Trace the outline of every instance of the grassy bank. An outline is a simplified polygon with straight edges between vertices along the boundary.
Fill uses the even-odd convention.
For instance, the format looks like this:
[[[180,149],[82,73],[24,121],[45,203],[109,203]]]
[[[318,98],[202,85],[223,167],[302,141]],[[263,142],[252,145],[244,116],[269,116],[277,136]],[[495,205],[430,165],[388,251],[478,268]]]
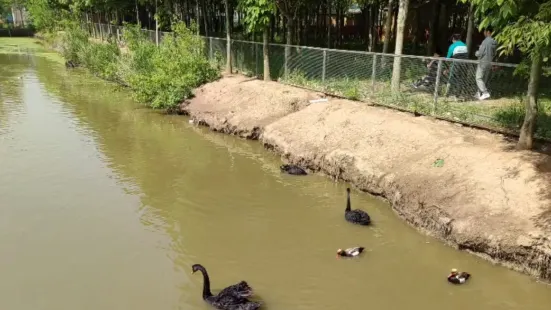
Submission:
[[[456,101],[446,97],[440,97],[437,103],[434,102],[433,91],[416,91],[407,87],[414,79],[405,80],[400,94],[393,94],[390,90],[390,79],[373,82],[371,79],[334,78],[323,81],[319,79],[309,77],[300,71],[295,71],[282,81],[288,84],[337,95],[348,99],[371,102],[382,105],[456,121],[486,128],[500,130],[514,134],[518,133],[524,119],[525,111],[523,93],[498,98],[482,102],[474,100],[468,101]],[[544,93],[540,98],[536,134],[539,138],[551,139],[551,97]],[[549,86],[542,84],[542,88]]]
[[[79,66],[84,67],[97,77],[123,85],[130,88],[136,100],[152,108],[159,109],[174,110],[182,100],[191,97],[194,88],[218,78],[220,69],[216,64],[210,62],[205,56],[204,42],[182,23],[175,25],[171,36],[165,38],[158,47],[153,43],[136,26],[128,26],[124,33],[125,49],[121,50],[117,43],[110,39],[105,42],[90,39],[88,33],[75,24],[67,26],[64,31],[45,35],[45,39],[51,45],[61,45],[58,49],[66,60],[68,66]]]

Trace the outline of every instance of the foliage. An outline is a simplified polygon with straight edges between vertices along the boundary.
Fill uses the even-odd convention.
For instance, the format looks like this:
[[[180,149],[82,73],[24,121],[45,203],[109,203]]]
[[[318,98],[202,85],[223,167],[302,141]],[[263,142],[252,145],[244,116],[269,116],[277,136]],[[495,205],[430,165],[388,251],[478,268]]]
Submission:
[[[247,32],[252,33],[263,31],[265,27],[269,25],[270,19],[276,11],[275,3],[271,0],[239,0],[239,8],[244,14],[243,22],[245,23]]]
[[[69,13],[63,6],[54,1],[34,0],[27,0],[25,6],[30,15],[30,19],[35,28],[39,30],[48,32],[52,32],[60,28],[63,21],[68,17]]]
[[[463,0],[463,2],[472,2],[475,6],[475,13],[481,20],[478,28],[483,28],[491,26],[498,30],[496,39],[501,45],[500,49],[503,54],[512,54],[517,47],[522,52],[530,57],[535,56],[541,56],[548,57],[551,52],[551,0],[543,1],[501,0]]]
[[[117,44],[113,42],[94,42],[90,41],[86,32],[74,24],[69,23],[65,30],[63,54],[66,60],[87,68],[93,74],[104,79],[115,81],[130,87],[138,101],[148,104],[153,108],[166,109],[173,109],[184,99],[189,98],[192,94],[192,90],[204,83],[215,79],[218,75],[218,69],[205,58],[204,42],[182,23],[174,24],[173,33],[162,40],[159,47],[152,43],[137,26],[127,25],[123,34],[124,40],[127,44],[128,53],[121,53]]]
[[[148,103],[154,108],[174,109],[183,99],[189,98],[192,94],[192,90],[204,83],[217,78],[218,74],[217,68],[211,65],[205,56],[203,40],[195,34],[182,23],[176,23],[173,27],[174,34],[164,38],[158,48],[139,32],[139,28],[129,28],[129,31],[125,31],[124,36],[130,50],[128,54],[122,57],[123,78],[133,90],[137,99],[141,102]]]
[[[111,42],[103,43],[93,43],[89,41],[87,33],[76,25],[73,24],[65,30],[63,41],[64,42],[63,55],[65,59],[77,65],[81,65],[89,69],[91,73],[101,78],[114,81],[117,80],[118,66],[120,51],[116,43]]]

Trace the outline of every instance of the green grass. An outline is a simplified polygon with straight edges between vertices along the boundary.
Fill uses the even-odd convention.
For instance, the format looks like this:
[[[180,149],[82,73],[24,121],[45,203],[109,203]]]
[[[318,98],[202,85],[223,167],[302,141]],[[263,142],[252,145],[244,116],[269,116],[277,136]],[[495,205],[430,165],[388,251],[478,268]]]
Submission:
[[[428,92],[416,92],[409,90],[408,85],[411,79],[405,78],[400,93],[394,94],[390,91],[390,82],[364,80],[347,78],[335,79],[329,79],[324,82],[318,79],[310,79],[302,72],[297,70],[289,74],[288,79],[281,79],[282,82],[289,84],[340,96],[349,99],[376,103],[376,104],[420,113],[426,115],[436,116],[450,120],[492,129],[496,129],[514,133],[518,133],[524,118],[524,104],[521,97],[513,98],[500,98],[495,100],[479,101],[467,101],[457,102],[446,97],[439,97],[435,106],[433,94]],[[543,95],[539,102],[539,109],[536,136],[543,138],[551,139],[551,98]]]
[[[52,51],[44,46],[44,42],[36,38],[6,37],[0,37],[0,53],[8,54],[32,54],[35,56],[44,57],[57,62],[63,62],[63,57],[57,53]]]

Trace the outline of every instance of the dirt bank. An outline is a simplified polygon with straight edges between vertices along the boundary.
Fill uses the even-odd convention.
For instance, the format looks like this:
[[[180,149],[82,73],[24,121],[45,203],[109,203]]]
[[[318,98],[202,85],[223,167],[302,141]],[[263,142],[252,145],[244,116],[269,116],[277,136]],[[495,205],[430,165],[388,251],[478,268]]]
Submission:
[[[261,140],[266,146],[278,152],[289,161],[352,183],[360,189],[387,198],[398,215],[417,228],[452,245],[546,280],[551,280],[551,160],[548,156],[529,152],[517,152],[512,150],[513,145],[500,136],[443,122],[345,100],[330,99],[327,103],[309,104],[308,99],[318,98],[317,94],[272,82],[248,81],[241,77],[228,77],[199,89],[194,99],[184,105],[183,109],[198,122],[209,126],[215,130]]]
[[[278,83],[267,83],[254,79],[246,78],[242,76],[233,75],[203,86],[196,90],[194,98],[182,105],[183,112],[190,115],[197,122],[207,126],[216,131],[231,134],[250,139],[257,139],[265,126],[279,119],[284,116],[297,111],[307,106],[310,100],[323,97],[323,95],[301,89],[289,87]]]

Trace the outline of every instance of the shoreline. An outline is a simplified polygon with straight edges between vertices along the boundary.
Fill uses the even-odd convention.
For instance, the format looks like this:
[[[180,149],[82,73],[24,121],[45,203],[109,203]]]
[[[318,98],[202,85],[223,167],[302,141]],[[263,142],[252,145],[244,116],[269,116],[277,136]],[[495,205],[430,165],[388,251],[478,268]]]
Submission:
[[[195,90],[195,97],[181,104],[181,113],[190,116],[194,123],[209,127],[214,131],[258,141],[288,162],[299,165],[310,171],[348,182],[359,190],[385,198],[397,215],[419,231],[434,237],[457,249],[467,251],[485,259],[533,276],[547,282],[551,281],[551,193],[547,193],[551,180],[551,160],[548,156],[530,152],[519,152],[512,150],[512,145],[504,136],[424,117],[416,117],[408,113],[394,111],[348,100],[329,97],[322,94],[273,82],[266,82],[231,74]],[[308,101],[326,97],[328,102],[312,103]]]
[[[419,231],[436,238],[457,249],[467,251],[485,259],[538,278],[551,283],[551,194],[546,190],[551,184],[551,160],[549,156],[528,152],[513,152],[514,145],[502,135],[426,117],[416,117],[410,113],[392,110],[367,103],[335,98],[321,93],[273,82],[266,82],[238,75],[229,75],[195,89],[195,97],[181,104],[179,113],[190,115],[194,122],[215,131],[261,142],[264,147],[280,155],[285,160],[326,176],[348,182],[358,189],[386,199],[397,215]],[[444,165],[437,169],[432,165],[435,160],[444,159]],[[311,104],[309,100],[327,98],[328,102]],[[448,159],[459,161],[450,167]],[[466,170],[474,176],[470,178]]]

